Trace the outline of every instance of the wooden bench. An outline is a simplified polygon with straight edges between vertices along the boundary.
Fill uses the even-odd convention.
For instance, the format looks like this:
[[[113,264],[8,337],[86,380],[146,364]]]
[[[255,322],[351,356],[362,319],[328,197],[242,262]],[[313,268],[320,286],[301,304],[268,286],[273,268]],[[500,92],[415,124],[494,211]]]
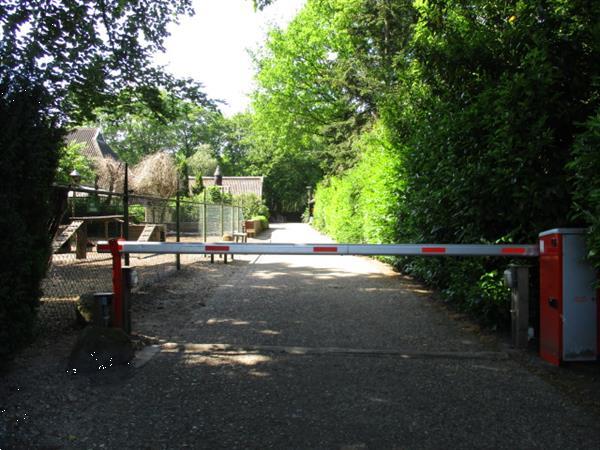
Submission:
[[[233,234],[234,240],[237,244],[239,242],[243,243],[247,243],[247,239],[248,235],[246,232],[234,232]]]
[[[223,257],[224,255],[224,264],[227,264],[227,260],[228,254],[219,254],[220,257]],[[214,258],[215,254],[210,254],[211,262],[212,265],[214,262]],[[232,257],[232,261],[233,259],[233,255],[231,255]]]
[[[239,242],[243,243],[247,243],[247,239],[248,235],[246,232],[234,232],[233,235],[234,242],[238,243]],[[227,264],[228,254],[220,254],[220,257],[224,256],[224,263]],[[214,263],[214,254],[210,254],[211,260],[211,264]],[[233,262],[234,258],[234,254],[231,254],[231,259]],[[227,242],[223,242],[224,245]]]

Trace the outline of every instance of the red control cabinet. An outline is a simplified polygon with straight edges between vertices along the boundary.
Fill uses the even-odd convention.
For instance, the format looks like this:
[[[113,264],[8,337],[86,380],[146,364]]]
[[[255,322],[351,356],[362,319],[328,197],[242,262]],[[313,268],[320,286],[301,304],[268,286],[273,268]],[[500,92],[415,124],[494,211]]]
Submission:
[[[543,359],[558,366],[562,361],[597,361],[600,345],[600,334],[598,328],[600,312],[598,308],[597,293],[594,286],[596,278],[595,272],[586,260],[585,229],[554,229],[540,233],[540,354]]]

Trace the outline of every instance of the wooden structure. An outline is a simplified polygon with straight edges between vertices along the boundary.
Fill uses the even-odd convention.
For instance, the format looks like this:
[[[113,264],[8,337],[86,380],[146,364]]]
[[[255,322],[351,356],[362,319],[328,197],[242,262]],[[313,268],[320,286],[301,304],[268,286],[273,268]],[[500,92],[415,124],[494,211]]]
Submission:
[[[139,242],[148,242],[152,241],[157,242],[164,242],[166,239],[166,227],[164,224],[146,223],[140,224],[129,224],[129,239],[133,241],[133,240],[137,240]]]
[[[109,215],[107,216],[71,217],[69,225],[55,238],[52,245],[53,253],[56,253],[61,247],[75,236],[76,246],[76,259],[86,259],[87,255],[88,234],[87,225],[90,223],[100,223],[104,224],[104,238],[108,240],[109,236],[108,228],[110,223],[119,223],[119,234],[123,235],[123,215]]]
[[[56,253],[78,230],[82,226],[84,222],[80,220],[74,220],[65,228],[63,230],[53,241],[52,246],[53,253]]]
[[[260,220],[247,220],[243,222],[243,229],[247,236],[254,237],[262,231],[263,231],[262,226],[262,224]]]
[[[247,243],[247,239],[248,235],[246,232],[234,232],[233,234],[234,240],[237,244],[239,242],[243,243]]]

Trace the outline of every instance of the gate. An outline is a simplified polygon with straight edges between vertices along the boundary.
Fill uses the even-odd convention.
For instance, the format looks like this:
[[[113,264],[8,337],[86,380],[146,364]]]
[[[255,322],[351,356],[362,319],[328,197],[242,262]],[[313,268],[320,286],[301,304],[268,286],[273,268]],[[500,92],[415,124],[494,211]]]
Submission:
[[[548,258],[548,243],[561,242],[561,236],[582,235],[583,229],[554,229],[540,234],[540,244],[509,245],[453,244],[303,244],[271,243],[265,244],[243,243],[164,243],[113,240],[99,243],[97,248],[99,252],[111,252],[113,259],[113,326],[128,329],[128,295],[131,269],[121,267],[121,256],[130,253],[142,254],[269,255],[345,255],[370,256],[476,256],[536,258],[540,256],[544,263],[540,265],[542,271],[540,281],[562,286],[564,281],[571,291],[557,294],[553,289],[546,308],[546,298],[540,298],[541,314],[552,315],[554,327],[544,327],[548,321],[542,317],[540,339],[545,349],[552,348],[552,353],[542,352],[542,358],[556,365],[568,360],[588,361],[597,359],[600,347],[600,309],[595,294],[588,295],[594,280],[587,276],[573,276],[574,270],[577,274],[590,273],[582,256],[568,263],[569,259],[556,256],[557,263],[553,265],[543,261]],[[505,278],[512,291],[512,303],[513,339],[517,347],[527,343],[528,319],[526,310],[528,301],[522,302],[528,295],[527,271],[506,271]],[[572,316],[578,318],[572,323],[560,323],[563,317],[563,303]],[[575,240],[577,247],[576,255],[585,255],[585,245],[583,239]],[[585,318],[586,333],[581,333],[581,317]],[[543,295],[550,290],[542,284],[540,291]],[[555,254],[564,249],[557,244]],[[578,312],[572,313],[585,307],[585,314]],[[577,334],[566,331],[577,328]],[[570,254],[565,244],[565,255]],[[563,334],[567,337],[563,344]],[[575,277],[579,282],[573,283]]]

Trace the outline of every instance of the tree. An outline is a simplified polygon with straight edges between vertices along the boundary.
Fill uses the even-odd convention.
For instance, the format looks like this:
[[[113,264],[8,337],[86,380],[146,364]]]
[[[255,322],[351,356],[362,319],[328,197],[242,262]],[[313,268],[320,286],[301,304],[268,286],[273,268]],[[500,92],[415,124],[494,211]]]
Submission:
[[[285,30],[273,30],[270,34],[264,50],[256,56],[257,72],[257,88],[253,97],[253,150],[248,154],[252,167],[266,176],[266,193],[270,208],[274,211],[300,213],[306,205],[306,185],[315,185],[323,173],[335,173],[351,166],[356,158],[351,141],[370,119],[371,111],[360,98],[349,82],[346,72],[350,64],[340,64],[352,60],[353,49],[349,34],[344,26],[359,0],[333,0],[317,1],[309,0],[304,8]]]
[[[47,232],[50,220],[47,210],[51,209],[51,198],[48,187],[54,178],[58,162],[58,150],[62,135],[49,115],[40,110],[39,105],[49,102],[46,91],[40,87],[31,87],[23,80],[10,81],[4,78],[0,83],[0,89],[3,94],[0,100],[0,147],[3,151],[0,166],[0,203],[2,210],[0,217],[0,235],[2,239],[3,256],[0,262],[0,367],[15,350],[32,338],[34,334],[35,314],[40,294],[40,282],[45,273],[49,253]]]
[[[193,174],[197,179],[201,179],[202,176],[212,176],[218,166],[218,162],[214,155],[214,150],[207,144],[200,144],[197,148],[194,154],[187,159],[187,165],[191,174]]]
[[[347,29],[354,62],[345,83],[355,80],[356,91],[368,107],[374,108],[391,146],[385,157],[390,159],[387,168],[397,163],[397,174],[402,180],[396,215],[397,242],[532,242],[541,230],[558,226],[590,225],[591,258],[598,264],[597,184],[592,174],[597,173],[597,113],[599,104],[600,48],[597,23],[600,7],[597,2],[534,1],[530,2],[495,2],[487,0],[435,2],[363,1],[357,3],[348,20],[336,24]],[[443,291],[446,298],[484,319],[495,321],[508,317],[507,294],[501,283],[502,262],[488,259],[441,260],[431,259],[400,259],[398,265]],[[372,149],[360,157],[358,165],[320,185],[315,210],[344,237],[359,239],[365,235],[355,224],[374,210],[361,201],[367,196],[356,173],[372,174],[381,160]],[[379,194],[389,199],[384,187]]]
[[[72,142],[62,146],[60,149],[59,160],[55,178],[56,182],[67,185],[72,182],[70,174],[74,169],[80,174],[82,182],[93,183],[94,181],[94,176],[91,168],[92,162],[80,152],[80,151],[85,144]]]
[[[152,53],[162,49],[168,23],[182,15],[193,13],[190,0],[167,1],[161,0],[144,4],[131,0],[48,2],[40,0],[18,0],[0,5],[0,142],[4,151],[0,167],[2,211],[0,229],[3,240],[3,263],[0,275],[0,360],[4,360],[31,337],[41,281],[48,261],[50,239],[47,230],[51,185],[55,175],[66,125],[71,121],[89,118],[96,107],[121,104],[126,100],[142,101],[158,111],[165,109],[160,88],[166,89],[177,97],[191,98],[200,103],[207,102],[197,83],[177,80],[152,64]]]
[[[218,151],[222,169],[228,175],[233,176],[250,175],[249,170],[249,156],[251,152],[254,144],[252,132],[252,115],[248,113],[239,113],[230,118],[224,118],[220,127],[219,151]]]
[[[143,103],[129,104],[127,108],[99,110],[98,117],[106,139],[119,155],[123,159],[130,164],[136,164],[146,156],[163,150],[174,155],[184,184],[182,189],[187,192],[188,175],[191,175],[188,165],[190,158],[199,150],[199,146],[205,145],[217,150],[220,144],[223,119],[222,114],[211,106],[203,106],[194,102],[180,99],[166,91],[160,94],[163,107],[159,114]],[[212,157],[216,158],[219,153],[215,150]]]

